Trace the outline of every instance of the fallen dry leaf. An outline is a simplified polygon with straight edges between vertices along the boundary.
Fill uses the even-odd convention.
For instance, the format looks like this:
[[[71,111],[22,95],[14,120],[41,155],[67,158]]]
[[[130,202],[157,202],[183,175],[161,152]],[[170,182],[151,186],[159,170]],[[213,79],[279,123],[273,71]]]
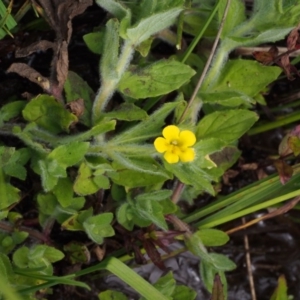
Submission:
[[[56,36],[56,40],[53,59],[51,64],[52,72],[52,80],[56,80],[58,86],[55,88],[59,91],[63,89],[63,86],[67,77],[69,60],[68,59],[68,45],[70,41],[72,33],[72,24],[71,22],[74,17],[84,12],[88,6],[92,5],[92,0],[64,0],[66,1],[58,0],[39,0],[39,2],[44,9],[47,17],[47,20],[52,28],[55,30]]]
[[[268,51],[255,51],[252,53],[255,59],[260,62],[266,65],[272,63],[274,60],[278,55],[278,49],[276,46],[272,46]]]
[[[278,172],[280,180],[281,183],[284,184],[288,182],[292,176],[293,174],[293,168],[289,165],[283,160],[281,159],[277,159],[279,160],[274,161],[274,165],[276,168]]]
[[[270,64],[274,63],[281,67],[284,72],[289,80],[293,80],[296,78],[292,75],[295,74],[300,77],[300,73],[298,72],[297,68],[290,63],[290,53],[300,49],[300,36],[299,38],[300,22],[298,26],[291,31],[287,39],[287,49],[288,49],[285,53],[278,55],[278,49],[276,46],[272,46],[268,51],[253,51],[253,55],[256,60],[266,65],[270,65]]]
[[[258,180],[260,180],[268,177],[268,174],[261,168],[260,167],[257,171],[257,176]]]
[[[300,74],[295,66],[290,63],[290,59],[289,54],[294,51],[299,49],[300,48],[299,39],[299,34],[300,24],[297,24],[299,25],[292,30],[287,38],[287,49],[288,49],[287,53],[279,57],[278,58],[275,62],[276,63],[282,68],[286,75],[289,80],[293,80],[296,78],[292,75],[295,74],[300,77]]]
[[[37,84],[41,87],[47,92],[50,92],[50,82],[48,78],[44,77],[37,71],[26,64],[22,63],[15,63],[11,65],[7,71],[9,73],[13,72],[18,74],[23,77],[24,77]]]
[[[258,163],[250,163],[246,164],[242,164],[238,166],[243,170],[256,170],[258,167]]]
[[[280,60],[276,61],[277,65],[281,67],[289,80],[293,80],[296,78],[291,74],[295,74],[299,76],[300,76],[300,74],[295,66],[290,64],[290,61],[289,54],[287,54],[280,57]]]
[[[40,51],[45,51],[49,49],[53,49],[54,47],[54,43],[46,40],[41,40],[32,44],[27,47],[22,48],[18,48],[15,53],[15,57],[19,58],[22,57],[26,57],[30,55],[35,52]]]
[[[29,101],[34,97],[34,95],[28,92],[25,92],[21,94],[23,98]]]
[[[68,45],[70,41],[72,33],[72,19],[76,16],[84,12],[88,6],[92,5],[93,1],[89,0],[32,0],[33,4],[40,5],[44,10],[43,15],[55,32],[56,36],[55,42],[45,41],[39,41],[25,48],[19,49],[16,53],[16,57],[23,57],[31,54],[37,51],[44,51],[50,48],[53,48],[53,56],[51,64],[51,75],[48,79],[44,77],[37,71],[24,64],[12,64],[8,70],[8,72],[14,72],[19,74],[20,76],[25,77],[41,86],[46,92],[54,96],[59,102],[64,103],[62,94],[64,85],[68,74],[69,65],[68,50]]]
[[[294,153],[295,156],[299,155],[299,149],[300,129],[300,125],[299,125],[295,127],[291,130],[291,131],[287,133],[281,141],[279,145],[279,147],[278,151],[281,158],[283,158],[293,153]]]
[[[84,104],[84,100],[81,98],[74,101],[68,103],[67,106],[69,109],[70,107],[71,112],[77,116],[78,118],[83,115],[85,109]]]
[[[98,261],[102,261],[106,253],[106,248],[105,244],[103,247],[101,247],[98,245],[96,245],[93,249],[93,251],[95,254],[98,260]]]
[[[213,286],[212,290],[212,294],[210,300],[223,300],[225,299],[224,294],[223,283],[222,285],[221,279],[219,275],[220,274],[215,274]]]
[[[287,38],[287,46],[288,50],[290,50],[299,49],[300,43],[299,34],[300,26],[300,22],[295,29],[292,30]]]
[[[231,186],[230,180],[231,178],[235,178],[240,172],[236,170],[228,169],[230,170],[228,170],[224,173],[222,177],[223,179],[224,184],[228,186]]]

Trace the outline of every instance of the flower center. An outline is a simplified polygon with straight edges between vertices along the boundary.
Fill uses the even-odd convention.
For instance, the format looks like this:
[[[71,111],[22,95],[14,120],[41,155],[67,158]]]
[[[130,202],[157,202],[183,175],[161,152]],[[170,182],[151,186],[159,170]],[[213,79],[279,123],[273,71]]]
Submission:
[[[172,145],[177,146],[178,145],[178,141],[176,140],[172,140],[171,143]]]

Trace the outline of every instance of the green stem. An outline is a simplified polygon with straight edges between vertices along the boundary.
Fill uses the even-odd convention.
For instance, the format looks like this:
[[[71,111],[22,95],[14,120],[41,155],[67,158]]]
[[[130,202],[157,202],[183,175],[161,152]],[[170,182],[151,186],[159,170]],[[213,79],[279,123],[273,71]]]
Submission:
[[[32,129],[31,128],[30,133],[34,139],[35,140],[45,143],[49,144],[52,146],[54,146],[60,143],[60,139],[64,139],[60,137],[44,130],[40,128],[36,127]]]
[[[300,120],[300,113],[298,112],[294,113],[293,113],[273,122],[269,122],[266,124],[261,125],[253,128],[248,131],[248,135],[253,135],[264,132],[292,123]]]
[[[17,274],[25,277],[38,279],[43,281],[43,280],[47,281],[41,284],[18,290],[19,294],[30,294],[38,291],[42,289],[44,289],[60,284],[75,286],[81,287],[86,289],[91,290],[89,286],[85,283],[79,281],[75,281],[73,278],[76,276],[73,274],[68,275],[59,277],[55,276],[44,276],[46,275],[28,273],[19,269],[20,270],[14,270],[15,274]]]
[[[186,115],[193,103],[197,96],[199,91],[203,84],[207,75],[208,70],[211,65],[213,58],[217,50],[216,50],[218,45],[225,22],[229,9],[231,2],[231,0],[226,0],[226,4],[222,19],[219,28],[214,42],[209,56],[207,60],[201,75],[196,86],[190,99],[188,103],[179,120],[179,124],[180,123],[184,120]],[[199,111],[195,111],[196,112],[193,112],[194,116],[198,115]]]
[[[107,270],[115,275],[122,280],[147,299],[151,300],[156,299],[165,300],[169,299],[163,295],[155,288],[134,271],[115,257],[110,257],[110,258],[94,266],[84,269],[74,274],[77,276],[81,276],[93,272],[103,270]]]
[[[266,178],[245,187],[227,196],[221,197],[215,201],[205,207],[194,212],[182,220],[187,223],[191,223],[197,221],[201,218],[206,217],[205,221],[208,222],[216,220],[214,219],[219,219],[223,217],[223,215],[230,215],[237,212],[237,209],[242,209],[246,206],[253,206],[254,203],[261,202],[274,196],[282,195],[286,194],[292,190],[295,184],[299,180],[300,166],[296,164],[293,168],[294,172],[294,175],[288,183],[284,186],[280,183],[279,176],[276,174],[271,175]],[[228,211],[228,208],[232,208],[235,204],[240,206],[235,208]],[[225,214],[224,210],[227,210]],[[208,215],[213,214],[210,216]]]
[[[220,0],[216,3],[216,4],[208,18],[204,25],[199,32],[187,49],[185,52],[183,57],[181,61],[183,64],[187,60],[189,56],[192,52],[202,37],[204,33],[208,27],[217,11],[221,2]]]
[[[202,228],[211,228],[216,226],[222,224],[226,223],[230,221],[244,216],[258,211],[272,206],[292,198],[300,195],[300,189],[295,191],[284,195],[262,203],[243,210],[238,212],[208,223],[201,222],[197,223],[197,226],[199,226]]]
[[[19,22],[24,16],[32,7],[31,2],[30,0],[26,0],[26,1],[21,7],[15,15],[14,18],[16,22]]]
[[[147,145],[149,144],[143,145],[139,145],[137,149],[137,146],[133,144],[132,145],[128,144],[123,145],[121,144],[116,144],[110,143],[108,142],[107,144],[99,145],[94,145],[89,148],[88,155],[105,155],[109,154],[114,151],[116,152],[125,153],[129,155],[135,155],[133,156],[142,155],[140,154],[150,156],[156,154],[156,152],[154,149],[153,145]]]
[[[217,80],[220,74],[222,69],[228,58],[229,53],[235,49],[235,48],[243,45],[243,43],[241,42],[233,42],[232,40],[228,39],[224,38],[226,39],[222,39],[215,56],[211,65],[211,67],[206,77],[202,87],[202,91],[204,91],[208,90],[211,85]],[[233,36],[240,37],[244,36],[247,32],[251,31],[252,27],[252,23],[253,22],[249,21],[243,23],[238,27],[234,29],[231,33]]]
[[[253,195],[258,198],[262,192],[268,189],[268,187],[274,184],[279,181],[279,177],[275,175],[271,175],[271,176],[260,181],[247,186],[242,189],[224,197],[221,197],[212,203],[199,210],[194,212],[182,220],[187,223],[191,223],[218,211],[223,208],[233,204],[244,198],[247,195]]]
[[[270,111],[274,113],[275,112],[281,112],[281,113],[285,110],[292,108],[296,108],[296,107],[300,106],[300,100],[295,100],[297,101],[294,101],[285,105],[281,106],[277,106],[270,109]],[[258,111],[259,116],[260,115],[262,111]]]
[[[229,53],[232,49],[226,49],[226,45],[222,42],[217,51],[215,56],[212,61],[210,70],[208,72],[203,84],[201,91],[204,91],[209,89],[210,85],[212,85],[218,78],[222,69],[223,68],[226,61]]]
[[[20,130],[18,127],[13,134],[21,140],[30,148],[43,155],[47,155],[49,152],[49,151],[45,149],[42,145],[34,141],[33,138],[30,133],[24,131],[20,131]]]
[[[25,128],[25,124],[13,123],[7,123],[3,124],[0,128],[0,135],[14,135],[13,130],[16,126],[22,128],[20,129],[24,129]]]
[[[117,77],[112,79],[107,79],[103,80],[101,86],[97,95],[96,96],[95,101],[93,107],[93,125],[101,118],[101,114],[110,99],[115,91],[120,80],[122,76],[126,70],[132,58],[134,51],[134,47],[131,42],[125,41],[122,52],[119,58],[117,63],[116,68]]]
[[[58,284],[57,282],[51,281],[49,282],[45,282],[45,283],[33,286],[19,290],[18,289],[18,293],[23,294],[21,295],[31,294],[36,292],[40,290],[48,288]]]
[[[29,234],[30,238],[37,239],[35,240],[40,241],[49,245],[51,242],[45,235],[38,231],[24,226],[20,226],[17,228],[15,228],[15,225],[12,225],[7,222],[3,221],[0,221],[0,227],[1,231],[3,231],[11,233],[15,231],[16,230],[27,232]],[[0,177],[2,176],[2,172],[0,172]]]

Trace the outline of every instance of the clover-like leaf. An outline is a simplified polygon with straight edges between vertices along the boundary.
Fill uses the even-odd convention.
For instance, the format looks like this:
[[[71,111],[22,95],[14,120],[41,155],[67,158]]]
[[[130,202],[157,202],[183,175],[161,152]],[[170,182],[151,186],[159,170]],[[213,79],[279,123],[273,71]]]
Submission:
[[[3,209],[7,208],[11,205],[19,201],[20,199],[19,189],[13,186],[9,183],[7,178],[4,173],[3,170],[0,169],[0,210]]]
[[[47,95],[40,95],[30,101],[26,106],[23,111],[23,116],[25,120],[36,123],[41,127],[55,134],[65,131],[68,132],[71,124],[78,121],[77,117],[68,111],[60,104],[56,101],[54,97]]]
[[[109,224],[112,222],[113,218],[113,214],[111,213],[103,213],[96,216],[93,216],[88,218],[83,222],[83,226],[87,234],[90,238],[92,240],[96,243],[98,244],[102,244],[104,240],[105,237],[110,237],[114,235],[114,230],[112,226]]]
[[[108,189],[110,185],[109,181],[107,177],[101,174],[94,174],[94,172],[92,168],[85,162],[83,162],[80,166],[77,177],[74,184],[74,191],[79,195],[87,195],[96,193],[96,192],[102,188],[104,189]]]

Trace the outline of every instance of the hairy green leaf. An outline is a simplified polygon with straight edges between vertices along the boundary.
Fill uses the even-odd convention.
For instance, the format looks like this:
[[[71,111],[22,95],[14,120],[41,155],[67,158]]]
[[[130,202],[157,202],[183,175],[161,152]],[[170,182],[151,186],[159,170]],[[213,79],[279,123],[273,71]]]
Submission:
[[[125,300],[129,299],[122,293],[117,291],[110,290],[107,290],[107,291],[99,293],[98,297],[99,299],[100,300]]]
[[[96,0],[96,3],[104,9],[106,10],[117,18],[117,19],[121,21],[122,19],[127,18],[130,16],[130,12],[125,6],[125,5],[118,1],[110,0]]]
[[[228,143],[234,142],[250,129],[253,124],[255,123],[258,118],[257,114],[253,112],[247,110],[243,110],[234,110],[218,111],[210,114],[204,117],[198,124],[196,133],[197,139],[210,138],[217,138],[222,140]]]
[[[232,0],[230,3],[229,9],[223,26],[221,34],[221,38],[227,37],[236,26],[240,25],[246,18],[245,11],[245,4],[240,0]],[[218,12],[218,20],[220,24],[221,22],[227,2],[223,1],[221,1],[220,6]]]
[[[211,261],[212,259],[212,263],[217,270],[226,271],[231,271],[235,269],[236,267],[235,263],[224,255],[216,253],[211,253],[209,254]]]
[[[152,137],[161,135],[161,127],[165,124],[165,119],[181,102],[171,102],[169,103],[165,103],[163,106],[153,113],[145,120],[132,127],[121,133],[112,139],[109,143],[116,144],[135,143],[144,141]]]
[[[106,81],[116,79],[120,76],[119,75],[116,69],[116,62],[118,61],[119,51],[119,24],[118,20],[114,19],[110,19],[106,25],[106,29],[104,39],[104,44],[103,53],[100,66],[100,72],[102,80]]]
[[[94,92],[93,91],[86,81],[85,81],[78,75],[76,73],[69,70],[68,72],[68,76],[64,85],[64,89],[66,97],[67,102],[70,103],[73,101],[80,99],[83,99],[84,102],[83,113],[79,118],[80,121],[87,126],[91,126],[91,115],[92,103],[95,96]]]
[[[172,296],[174,292],[176,285],[176,280],[175,280],[173,275],[172,272],[168,272],[167,274],[161,277],[154,283],[154,287],[162,293],[163,295],[168,296]]]
[[[117,209],[116,216],[117,220],[119,224],[120,224],[125,228],[131,232],[134,226],[134,211],[129,203],[124,203]],[[147,221],[145,226],[149,225]]]
[[[180,300],[185,299],[194,300],[197,296],[197,292],[191,288],[187,286],[183,285],[178,285],[177,287],[176,285],[174,292],[172,296],[173,298],[173,300]]]
[[[83,38],[83,39],[89,50],[96,54],[102,54],[103,50],[104,42],[104,32],[100,31],[96,31],[98,32],[92,32],[84,35]]]
[[[162,208],[160,204],[154,200],[147,200],[139,199],[141,200],[136,200],[133,209],[134,209],[134,213],[140,217],[142,219],[144,219],[153,222],[155,225],[164,230],[167,230],[168,228],[167,224],[164,217]]]
[[[209,292],[212,292],[214,279],[215,275],[217,272],[217,271],[212,264],[204,260],[203,259],[200,263],[200,271],[201,279],[202,279],[205,286]]]
[[[224,232],[220,230],[214,229],[200,229],[194,234],[197,234],[200,238],[204,245],[209,247],[220,246],[226,244],[229,240],[229,236]]]
[[[164,29],[169,27],[174,24],[176,19],[180,13],[184,9],[181,7],[177,7],[158,13],[154,14],[144,19],[139,22],[133,27],[127,29],[126,33],[128,38],[135,47],[156,33]]]
[[[26,101],[20,101],[22,100],[18,101],[11,102],[5,105],[3,105],[0,111],[0,125],[4,122],[8,121],[13,118],[16,117],[21,114],[22,110],[23,110],[27,103]]]
[[[124,94],[132,98],[137,99],[159,96],[168,93],[177,89],[189,81],[192,76],[196,73],[191,67],[175,60],[162,60],[150,65],[145,68],[125,72],[119,83],[118,89]]]
[[[2,253],[0,253],[0,273],[5,280],[9,281],[10,278],[14,275],[10,259],[9,260],[8,256]]]
[[[53,160],[57,161],[58,164],[65,168],[76,164],[82,160],[89,146],[89,142],[72,142],[72,143],[65,145],[61,145],[56,148],[48,155],[47,159],[49,160]]]
[[[200,168],[193,162],[188,163],[184,163],[168,164],[166,161],[164,164],[166,169],[171,172],[182,182],[188,185],[192,185],[193,186],[199,190],[205,191],[213,195],[215,194],[215,192],[211,183],[213,179],[209,174]]]
[[[216,82],[215,82],[210,86],[209,93],[217,93],[220,97],[220,103],[222,103],[222,99],[226,99],[228,97],[228,93],[241,93],[241,95],[248,95],[246,97],[253,97],[263,90],[267,85],[276,80],[282,71],[279,67],[273,66],[265,66],[255,61],[239,59],[231,60],[227,62]],[[221,95],[221,92],[224,92],[224,96]]]
[[[287,291],[288,289],[286,280],[284,275],[281,275],[278,279],[278,284],[273,294],[272,295],[270,300],[288,300],[289,298]]]
[[[72,203],[73,197],[73,185],[70,179],[68,178],[59,178],[57,183],[53,190],[53,193],[56,197],[58,201],[61,205],[63,207],[68,207]]]
[[[55,134],[65,131],[68,132],[71,124],[78,121],[77,117],[69,112],[51,96],[42,94],[31,100],[26,106],[23,110],[23,115],[24,119],[30,122],[34,122],[43,128]]]
[[[20,196],[19,191],[20,193],[19,189],[13,186],[9,183],[7,178],[2,170],[0,168],[0,210],[7,208],[11,205],[19,201],[21,197]]]
[[[87,195],[96,193],[96,192],[102,188],[107,190],[110,186],[109,181],[107,177],[101,174],[96,175],[86,162],[83,162],[80,166],[77,177],[74,184],[74,191],[79,195]]]
[[[146,186],[155,184],[166,180],[172,178],[171,174],[159,165],[155,160],[151,158],[147,159],[144,158],[140,159],[130,159],[123,156],[117,155],[113,155],[114,161],[112,166],[117,171],[118,177],[114,176],[112,177],[112,181],[120,185],[133,188],[134,187]]]
[[[148,118],[148,115],[146,111],[131,103],[124,103],[112,111],[105,114],[105,117],[112,118],[114,118],[118,120],[131,121],[144,120]]]
[[[114,230],[110,224],[113,219],[113,214],[111,213],[102,213],[102,214],[95,216],[87,218],[83,223],[83,226],[85,230],[88,235],[94,242],[98,244],[102,244],[104,240],[105,236],[106,237],[114,236]]]

